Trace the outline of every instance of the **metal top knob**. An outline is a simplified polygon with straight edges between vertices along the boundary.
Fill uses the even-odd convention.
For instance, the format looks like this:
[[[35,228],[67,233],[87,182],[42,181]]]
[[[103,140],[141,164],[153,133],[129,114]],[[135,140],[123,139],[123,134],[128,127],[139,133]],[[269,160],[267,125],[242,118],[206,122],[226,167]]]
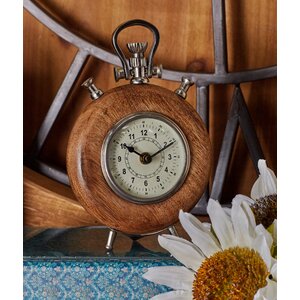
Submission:
[[[147,69],[147,61],[145,57],[144,56],[144,52],[146,51],[148,43],[146,42],[135,42],[133,43],[129,43],[128,42],[127,47],[131,54],[132,55],[129,59],[130,73],[132,77],[131,79],[131,83],[136,84],[146,83],[150,80],[148,80]]]
[[[136,55],[141,54],[144,56],[144,52],[146,51],[148,44],[147,42],[136,42],[132,43],[127,43],[127,47],[128,49],[131,53]]]

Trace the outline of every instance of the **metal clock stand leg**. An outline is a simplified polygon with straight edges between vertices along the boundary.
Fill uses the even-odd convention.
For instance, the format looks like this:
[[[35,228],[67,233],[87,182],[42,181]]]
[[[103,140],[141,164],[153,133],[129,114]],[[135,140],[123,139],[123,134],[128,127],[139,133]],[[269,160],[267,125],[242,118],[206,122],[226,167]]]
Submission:
[[[179,235],[175,227],[176,226],[170,226],[168,229],[171,235],[178,236],[179,236]]]
[[[117,235],[117,231],[113,229],[110,229],[107,241],[105,248],[106,248],[108,254],[110,254],[113,249],[113,245]],[[168,229],[171,235],[178,236],[180,236],[179,235],[175,227],[176,226],[169,226]],[[143,237],[141,236],[140,236],[138,237]],[[135,239],[134,239],[132,240],[137,240]]]
[[[108,236],[108,239],[106,245],[106,247],[105,247],[107,251],[112,251],[114,242],[116,238],[117,234],[118,233],[114,230],[112,229],[111,228]]]

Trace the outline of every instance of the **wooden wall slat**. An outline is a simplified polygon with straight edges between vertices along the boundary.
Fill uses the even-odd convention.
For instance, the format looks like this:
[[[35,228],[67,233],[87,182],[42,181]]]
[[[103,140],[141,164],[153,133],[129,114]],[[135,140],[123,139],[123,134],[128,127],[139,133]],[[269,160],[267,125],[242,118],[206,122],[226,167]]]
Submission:
[[[24,226],[41,227],[78,227],[83,226],[102,225],[97,220],[89,215],[77,201],[71,189],[48,178],[33,171],[25,166],[24,171]]]

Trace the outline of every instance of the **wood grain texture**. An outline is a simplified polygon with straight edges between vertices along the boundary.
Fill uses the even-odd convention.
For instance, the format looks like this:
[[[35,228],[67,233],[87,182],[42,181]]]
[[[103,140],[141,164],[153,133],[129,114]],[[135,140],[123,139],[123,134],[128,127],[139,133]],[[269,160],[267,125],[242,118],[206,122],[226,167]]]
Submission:
[[[190,211],[203,194],[210,173],[211,161],[211,151],[209,138],[204,125],[196,111],[187,103],[174,93],[166,89],[148,84],[143,85],[126,85],[109,91],[98,100],[90,104],[78,119],[71,133],[68,146],[67,161],[67,169],[72,187],[78,199],[89,213],[93,215],[106,225],[117,230],[132,234],[144,234],[159,231],[173,224],[178,221],[179,210]],[[189,172],[184,183],[176,193],[162,202],[149,204],[137,204],[126,201],[111,191],[101,171],[100,155],[103,142],[110,129],[123,118],[133,113],[142,111],[159,112],[173,120],[183,131],[188,141],[191,153],[191,162]]]
[[[25,167],[24,170],[24,226],[41,227],[41,228],[50,227],[78,227],[83,226],[102,225],[99,221],[86,212],[76,199],[71,189],[33,171]]]

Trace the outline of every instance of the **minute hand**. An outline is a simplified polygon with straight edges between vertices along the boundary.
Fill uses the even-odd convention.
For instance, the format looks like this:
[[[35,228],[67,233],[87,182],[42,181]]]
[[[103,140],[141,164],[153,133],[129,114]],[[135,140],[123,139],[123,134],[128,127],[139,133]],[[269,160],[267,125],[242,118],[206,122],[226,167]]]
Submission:
[[[174,141],[173,141],[167,145],[166,146],[162,148],[158,151],[152,155],[151,154],[151,158],[153,158],[155,156],[169,147],[176,142]]]

